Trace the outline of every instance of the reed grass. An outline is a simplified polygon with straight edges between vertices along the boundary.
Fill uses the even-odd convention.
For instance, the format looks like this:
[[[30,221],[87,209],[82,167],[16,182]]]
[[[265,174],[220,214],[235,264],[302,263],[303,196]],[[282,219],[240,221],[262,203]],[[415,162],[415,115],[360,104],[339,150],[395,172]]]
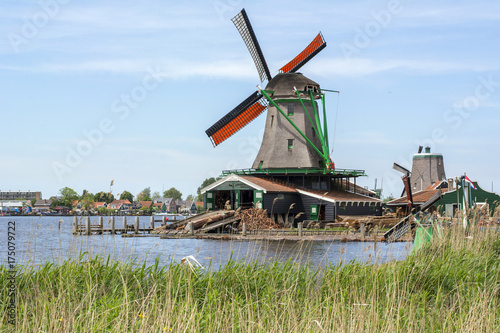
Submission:
[[[70,259],[57,264],[47,263],[39,267],[28,265],[18,267],[16,304],[17,308],[16,326],[9,325],[6,314],[7,292],[7,267],[0,266],[1,295],[0,300],[0,331],[6,332],[270,332],[500,332],[500,232],[478,227],[471,228],[467,238],[460,226],[450,226],[429,246],[412,254],[404,261],[370,265],[355,262],[314,268],[290,260],[285,262],[234,261],[230,259],[226,265],[217,269],[193,268],[173,262],[162,266],[158,258],[153,265],[139,264],[131,260],[117,261],[108,257],[97,256],[89,258],[84,254],[78,259]]]

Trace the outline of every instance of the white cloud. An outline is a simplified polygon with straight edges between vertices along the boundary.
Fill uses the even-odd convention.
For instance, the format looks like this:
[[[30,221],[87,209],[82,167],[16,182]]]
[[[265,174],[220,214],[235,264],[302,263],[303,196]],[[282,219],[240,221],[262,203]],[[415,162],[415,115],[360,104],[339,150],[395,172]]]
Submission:
[[[61,74],[68,73],[105,72],[119,74],[143,73],[149,68],[158,68],[163,78],[184,79],[194,77],[227,78],[242,80],[257,79],[256,68],[249,57],[247,59],[222,61],[188,61],[176,59],[169,60],[159,59],[155,60],[147,59],[121,59],[88,61],[69,63],[47,63],[29,66],[23,66],[5,65],[0,68],[8,71],[40,72]],[[486,63],[479,65],[462,62],[430,61],[406,60],[401,59],[383,60],[363,58],[323,58],[314,60],[307,64],[307,74],[326,77],[334,75],[349,77],[358,77],[390,71],[397,70],[419,75],[470,71],[475,72],[499,70],[499,65]]]
[[[461,62],[431,61],[409,60],[400,59],[384,60],[361,58],[354,58],[350,59],[342,58],[322,58],[311,62],[308,66],[307,72],[313,74],[320,76],[324,76],[339,75],[349,77],[356,77],[394,70],[401,70],[418,75],[465,71],[487,71],[496,70],[500,68],[497,64],[491,65],[486,63],[480,66],[472,64]]]
[[[67,63],[48,63],[30,66],[0,66],[0,69],[11,71],[18,71],[38,73],[53,73],[57,74],[72,73],[86,73],[105,72],[117,74],[123,74],[144,73],[150,68],[158,69],[159,75],[166,78],[183,79],[194,77],[227,78],[246,80],[247,79],[253,79],[257,80],[257,74],[251,59],[236,61],[224,61],[190,62],[182,60],[172,60],[124,59],[115,59],[113,60],[102,60]]]

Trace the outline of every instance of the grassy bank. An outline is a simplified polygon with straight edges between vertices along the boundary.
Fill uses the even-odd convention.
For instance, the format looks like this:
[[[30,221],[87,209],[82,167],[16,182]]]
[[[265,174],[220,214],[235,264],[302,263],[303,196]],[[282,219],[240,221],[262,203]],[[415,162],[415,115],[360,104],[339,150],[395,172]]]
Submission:
[[[444,237],[435,241],[431,246],[409,256],[407,260],[381,265],[365,265],[354,263],[343,266],[332,266],[314,270],[289,262],[283,263],[275,262],[264,264],[231,262],[218,271],[192,270],[188,265],[172,264],[162,267],[157,263],[148,267],[137,265],[132,262],[117,262],[101,257],[64,262],[60,265],[46,264],[41,267],[24,266],[18,268],[16,305],[17,311],[16,326],[9,325],[6,310],[8,299],[7,267],[0,267],[1,303],[0,331],[33,332],[291,332],[378,332],[467,331],[496,332],[500,331],[500,234],[472,228],[469,239],[464,237],[463,228],[453,227],[444,231]]]

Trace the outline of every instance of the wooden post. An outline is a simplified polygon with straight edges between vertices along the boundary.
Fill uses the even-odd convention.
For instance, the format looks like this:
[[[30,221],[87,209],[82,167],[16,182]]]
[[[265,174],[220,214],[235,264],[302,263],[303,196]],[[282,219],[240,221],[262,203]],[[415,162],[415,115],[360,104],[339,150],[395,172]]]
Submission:
[[[113,234],[114,236],[115,232],[115,218],[113,215],[110,220],[111,222],[111,234]]]
[[[100,227],[102,231],[103,228],[103,218],[101,215],[98,220],[99,227]]]
[[[150,228],[153,229],[154,229],[154,216],[151,216],[150,219]]]
[[[188,230],[191,235],[194,235],[194,226],[192,222],[189,222],[187,226]]]
[[[74,216],[72,222],[72,232],[74,235],[78,232],[77,231],[78,220],[76,216]]]
[[[134,230],[135,234],[138,234],[139,232],[139,218],[137,215],[135,218]]]
[[[300,222],[298,224],[298,236],[301,237],[303,236],[303,224],[304,223]]]
[[[123,228],[122,233],[127,233],[127,221],[126,216],[123,216]]]
[[[361,223],[360,226],[360,232],[361,238],[365,239],[363,238],[365,238],[366,230],[366,225],[365,223]]]
[[[86,234],[86,235],[90,235],[91,232],[89,231],[91,230],[90,225],[90,217],[87,216],[85,220]]]
[[[166,216],[162,216],[162,222],[161,226],[165,226],[166,224]]]
[[[247,228],[246,223],[243,223],[242,226],[242,235],[245,236],[246,236]]]

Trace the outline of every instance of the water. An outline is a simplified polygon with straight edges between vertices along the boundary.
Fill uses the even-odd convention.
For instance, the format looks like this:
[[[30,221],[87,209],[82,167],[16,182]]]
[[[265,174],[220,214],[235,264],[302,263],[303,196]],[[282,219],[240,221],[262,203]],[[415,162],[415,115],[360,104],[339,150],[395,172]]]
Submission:
[[[283,261],[289,259],[316,267],[332,264],[346,263],[353,260],[369,263],[384,263],[393,260],[404,260],[411,250],[412,243],[395,243],[391,244],[379,243],[365,242],[344,243],[336,241],[240,241],[193,239],[162,239],[155,237],[124,238],[119,235],[72,235],[71,229],[72,217],[45,216],[41,217],[11,217],[0,217],[0,264],[4,264],[8,261],[7,250],[13,250],[8,248],[8,222],[15,222],[15,264],[27,264],[38,265],[48,262],[60,263],[68,259],[77,258],[81,255],[90,256],[110,256],[118,261],[133,258],[140,264],[145,260],[149,266],[158,257],[162,265],[174,261],[179,262],[184,257],[192,255],[205,267],[217,268],[224,265],[231,258],[235,260],[260,261],[278,260]],[[140,228],[149,226],[150,216],[140,217]],[[97,217],[91,217],[91,224],[97,224]],[[104,217],[104,226],[107,227],[109,217]],[[133,224],[133,218],[129,218],[128,224]],[[121,226],[121,219],[116,223]]]

